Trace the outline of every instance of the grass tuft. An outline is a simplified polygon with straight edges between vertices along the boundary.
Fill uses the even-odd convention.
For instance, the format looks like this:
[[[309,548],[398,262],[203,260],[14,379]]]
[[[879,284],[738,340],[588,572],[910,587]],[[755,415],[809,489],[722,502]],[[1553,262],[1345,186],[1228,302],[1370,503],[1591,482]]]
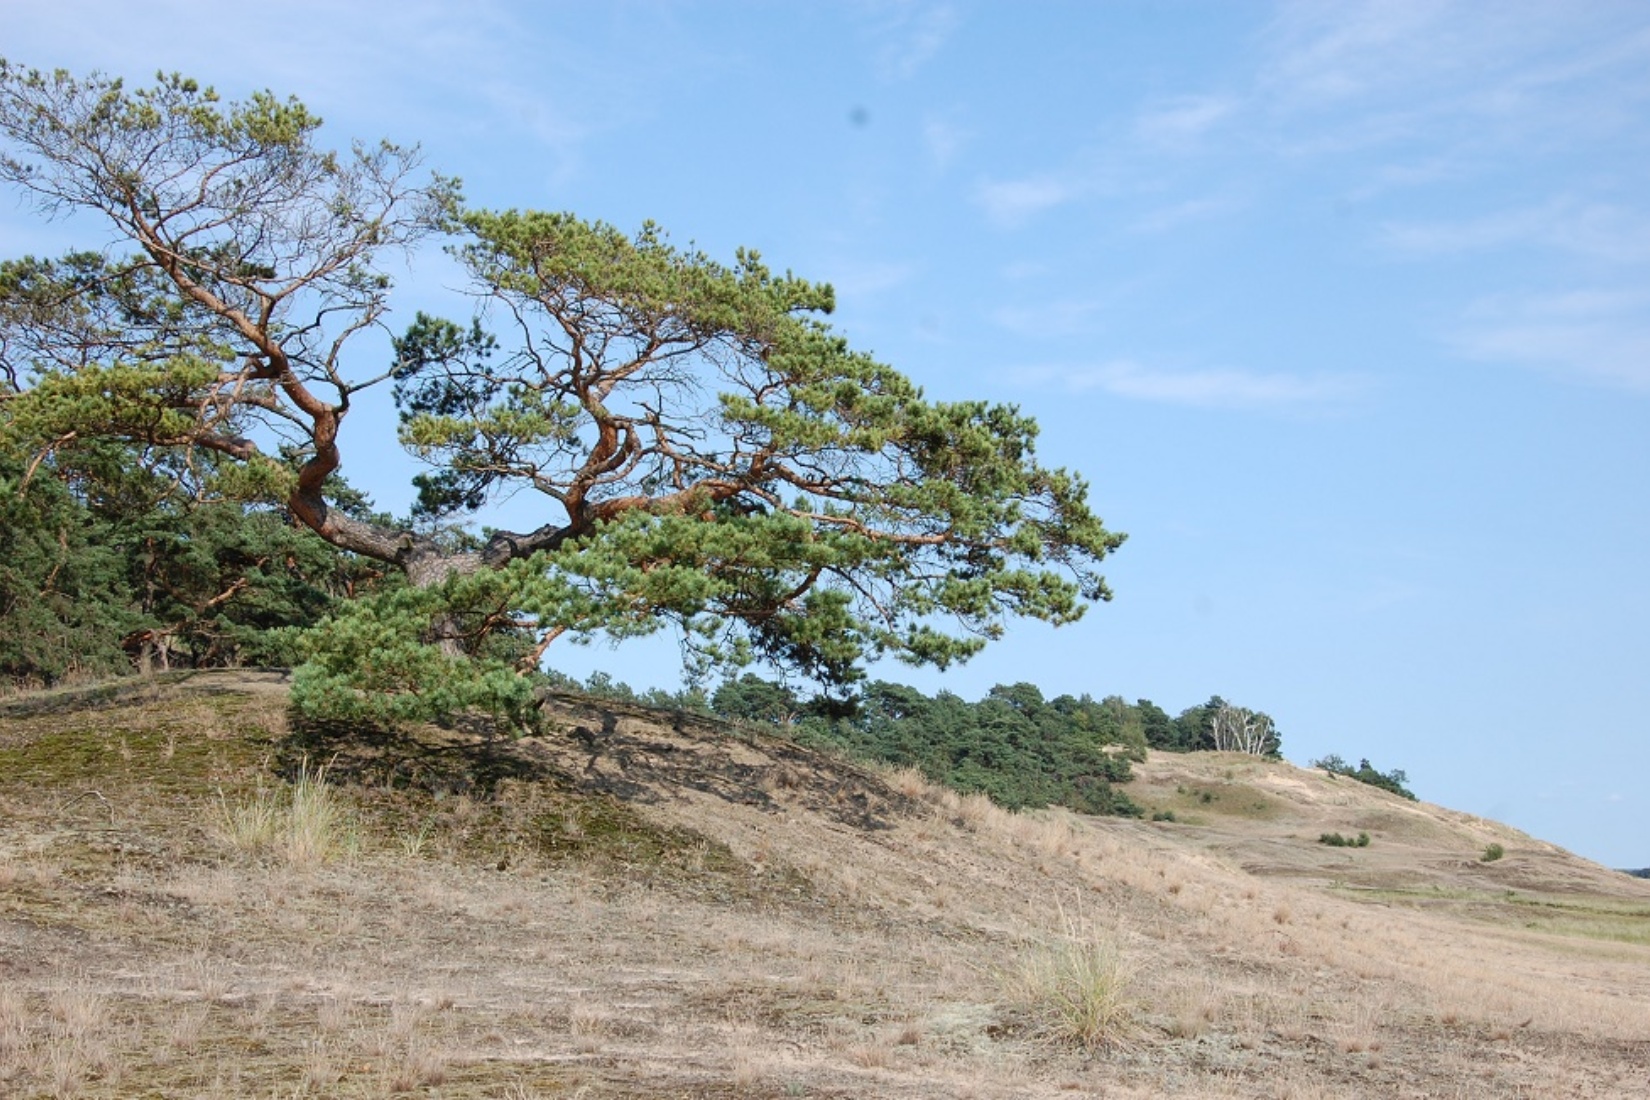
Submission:
[[[1135,1018],[1138,1007],[1131,993],[1135,974],[1115,942],[1108,936],[1093,930],[1080,930],[1068,918],[1063,935],[1054,942],[1036,947],[1023,957],[1017,970],[1007,977],[1010,998],[1035,1019],[1044,1035],[1091,1051],[1125,1042],[1135,1033]]]
[[[312,769],[302,764],[297,779],[285,789],[271,789],[260,786],[252,798],[233,804],[219,791],[219,833],[225,841],[238,850],[273,857],[293,867],[306,868],[331,863],[354,855],[360,847],[360,829],[354,815],[326,778],[325,768]]]

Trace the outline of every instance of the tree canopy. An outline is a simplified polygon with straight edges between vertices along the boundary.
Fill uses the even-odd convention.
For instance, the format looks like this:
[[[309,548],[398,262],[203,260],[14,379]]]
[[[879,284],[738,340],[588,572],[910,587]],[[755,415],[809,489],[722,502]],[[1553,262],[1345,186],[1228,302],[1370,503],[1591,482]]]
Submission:
[[[374,563],[338,551],[306,530],[293,526],[279,509],[230,501],[197,502],[178,490],[176,470],[143,468],[127,446],[104,440],[43,461],[25,478],[23,456],[0,448],[0,684],[50,684],[74,677],[119,675],[137,669],[292,663],[297,631],[313,626],[349,596],[395,580]],[[362,507],[348,488],[340,485],[335,494],[350,508]]]
[[[634,234],[558,212],[466,210],[455,179],[421,173],[418,149],[384,142],[335,151],[319,143],[320,121],[296,100],[261,92],[235,104],[176,74],[136,91],[104,75],[45,74],[0,61],[0,178],[33,197],[44,214],[95,214],[114,246],[0,263],[0,428],[26,468],[111,438],[148,463],[169,462],[196,495],[273,503],[336,547],[400,568],[412,584],[345,613],[311,652],[317,691],[418,693],[417,679],[435,675],[500,684],[509,668],[531,669],[560,635],[639,635],[676,623],[696,659],[765,659],[840,685],[879,655],[939,666],[973,655],[1015,616],[1066,624],[1110,594],[1097,567],[1123,541],[1091,511],[1083,478],[1036,462],[1036,424],[1012,405],[931,401],[904,375],[852,346],[823,320],[835,306],[831,287],[772,271],[750,250],[723,264],[645,224]],[[422,466],[414,515],[402,523],[348,511],[328,495],[347,453],[374,454],[386,441],[349,438],[343,426],[359,394],[382,385],[400,408],[399,442]],[[393,339],[389,361],[363,362],[361,334],[386,327],[392,284],[382,257],[440,237],[466,268],[474,303],[458,321],[420,314]],[[494,500],[523,493],[542,503],[534,528],[452,538]]]

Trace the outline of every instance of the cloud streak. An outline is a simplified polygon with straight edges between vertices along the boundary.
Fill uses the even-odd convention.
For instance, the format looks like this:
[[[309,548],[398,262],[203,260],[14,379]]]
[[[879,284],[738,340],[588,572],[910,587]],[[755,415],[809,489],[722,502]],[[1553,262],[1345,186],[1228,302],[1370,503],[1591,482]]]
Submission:
[[[1542,205],[1452,221],[1416,222],[1389,222],[1381,228],[1380,241],[1396,251],[1427,255],[1454,254],[1510,247],[1543,246],[1607,261],[1632,263],[1650,260],[1650,217],[1642,211],[1607,203],[1556,199]]]
[[[20,59],[33,64],[83,70],[96,67],[145,85],[157,70],[181,71],[217,88],[228,99],[240,99],[256,88],[270,88],[280,95],[296,94],[326,119],[332,141],[349,132],[437,146],[496,129],[546,148],[563,167],[576,162],[581,144],[616,113],[612,91],[571,102],[566,94],[551,101],[534,85],[548,69],[564,87],[583,88],[597,75],[575,50],[560,49],[518,11],[490,0],[479,0],[460,9],[436,0],[366,0],[345,6],[318,0],[289,0],[274,28],[261,10],[228,6],[202,19],[198,6],[178,0],[155,0],[142,6],[81,0],[60,0],[55,4],[7,14],[17,37],[49,45],[51,57]],[[258,42],[258,50],[225,49],[231,43]],[[78,28],[96,24],[101,32],[90,36]],[[133,67],[133,56],[152,59]]]
[[[1286,411],[1324,411],[1342,408],[1366,397],[1370,390],[1369,380],[1360,375],[1264,373],[1231,368],[1172,371],[1151,368],[1130,360],[1117,360],[1101,364],[1071,368],[1038,368],[1025,372],[1028,380],[1061,386],[1074,393],[1097,391],[1124,398],[1171,405],[1218,409]]]
[[[991,319],[1002,328],[1019,336],[1042,338],[1083,333],[1091,329],[1096,318],[1107,305],[1100,299],[1058,299],[1050,301],[1040,301],[1033,305],[1000,307],[991,314]]]
[[[1142,110],[1136,117],[1134,127],[1137,136],[1148,144],[1173,148],[1185,148],[1196,143],[1232,115],[1237,108],[1238,101],[1230,95],[1188,95],[1157,102]]]
[[[1006,228],[1016,227],[1036,216],[1074,201],[1082,194],[1083,188],[1074,182],[1054,176],[1034,176],[1016,180],[983,182],[976,188],[975,199],[993,223]]]
[[[1466,320],[1450,341],[1458,351],[1477,360],[1525,365],[1585,382],[1642,393],[1650,393],[1650,285],[1624,289],[1584,289],[1542,294],[1507,295],[1481,299],[1468,310]]]
[[[872,21],[871,34],[880,43],[876,52],[876,63],[879,74],[886,80],[903,81],[911,79],[944,48],[959,24],[959,16],[949,4],[927,4],[906,0],[878,10],[879,16]]]
[[[829,282],[841,298],[868,298],[887,293],[911,282],[919,272],[916,265],[904,262],[862,262],[840,261],[829,266]]]
[[[1643,26],[1642,6],[1595,4],[1580,18],[1573,7],[1536,0],[1505,0],[1488,18],[1482,5],[1461,0],[1347,0],[1333,4],[1298,2],[1283,4],[1265,37],[1267,56],[1251,92],[1295,150],[1343,150],[1390,144],[1499,150],[1517,156],[1537,145],[1564,146],[1578,140],[1639,131],[1650,80],[1650,31]]]

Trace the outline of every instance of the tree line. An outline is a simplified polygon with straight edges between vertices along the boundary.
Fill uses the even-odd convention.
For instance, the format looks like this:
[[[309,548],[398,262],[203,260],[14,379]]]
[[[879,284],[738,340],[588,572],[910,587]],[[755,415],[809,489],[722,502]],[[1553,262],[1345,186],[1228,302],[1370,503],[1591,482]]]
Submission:
[[[1144,760],[1148,749],[1175,752],[1239,750],[1222,742],[1222,724],[1247,724],[1267,730],[1247,751],[1276,758],[1282,741],[1268,715],[1236,706],[1217,696],[1172,716],[1150,700],[1064,694],[1049,700],[1034,684],[997,685],[974,703],[946,690],[929,697],[914,687],[880,680],[871,682],[847,701],[820,694],[805,699],[785,685],[748,673],[725,682],[707,702],[722,717],[774,726],[800,739],[840,748],[862,757],[899,766],[915,766],[933,781],[967,792],[979,792],[1012,809],[1060,804],[1081,812],[1137,816],[1141,810],[1114,786],[1131,778],[1130,762]]]

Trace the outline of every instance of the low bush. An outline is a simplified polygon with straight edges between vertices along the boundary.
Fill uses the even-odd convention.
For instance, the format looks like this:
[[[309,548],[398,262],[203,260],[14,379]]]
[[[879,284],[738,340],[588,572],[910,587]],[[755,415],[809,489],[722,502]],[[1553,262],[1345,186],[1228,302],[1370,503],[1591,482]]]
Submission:
[[[1361,848],[1368,847],[1370,843],[1370,838],[1367,832],[1361,832],[1354,838],[1348,838],[1339,833],[1322,833],[1318,841],[1322,844],[1334,847],[1352,847]]]
[[[1480,862],[1494,862],[1504,857],[1505,851],[1502,845],[1498,843],[1492,843],[1487,845],[1480,857]]]

